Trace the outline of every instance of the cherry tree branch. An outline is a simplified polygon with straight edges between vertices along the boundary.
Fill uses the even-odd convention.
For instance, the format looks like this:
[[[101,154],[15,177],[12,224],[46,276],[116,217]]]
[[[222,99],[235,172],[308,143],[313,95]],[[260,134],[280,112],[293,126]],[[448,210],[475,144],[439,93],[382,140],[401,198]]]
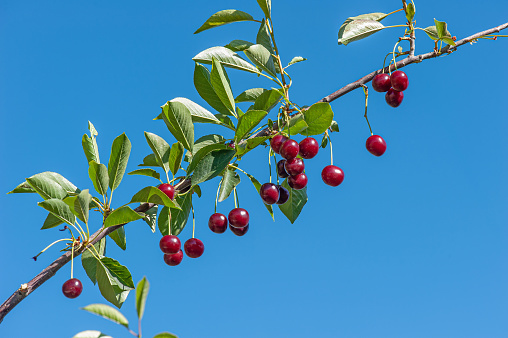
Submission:
[[[410,39],[410,53],[407,57],[384,69],[379,69],[368,74],[356,81],[348,84],[331,94],[318,101],[319,102],[331,102],[348,93],[356,89],[361,87],[373,79],[375,75],[379,74],[383,71],[387,72],[390,70],[402,68],[410,64],[422,62],[424,60],[439,57],[437,56],[447,55],[457,50],[457,48],[467,43],[474,41],[483,36],[499,32],[504,29],[508,28],[508,23],[477,33],[456,42],[455,46],[447,45],[439,51],[434,51],[427,53],[418,55],[414,55],[415,42],[413,34]],[[0,306],[0,324],[6,315],[17,305],[40,286],[56,274],[56,272],[71,260],[71,252],[66,252],[54,261],[30,281],[19,288]],[[119,225],[100,229],[92,235],[93,240],[90,242],[89,246],[94,244],[112,232],[126,224]],[[181,181],[175,186],[175,190],[182,192],[187,191],[191,186],[191,182],[189,178]],[[270,128],[265,128],[250,136],[249,138],[268,136],[270,133]],[[134,210],[140,212],[146,212],[155,205],[148,203],[144,203]],[[81,247],[74,252],[74,257],[81,255],[87,248]],[[247,141],[243,139],[242,143]]]

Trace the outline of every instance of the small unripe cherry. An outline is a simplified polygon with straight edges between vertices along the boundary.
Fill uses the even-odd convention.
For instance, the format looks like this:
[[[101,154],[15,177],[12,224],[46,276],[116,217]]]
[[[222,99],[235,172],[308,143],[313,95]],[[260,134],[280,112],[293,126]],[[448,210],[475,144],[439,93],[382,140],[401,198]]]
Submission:
[[[277,134],[279,135],[275,135],[270,141],[270,145],[272,149],[275,153],[280,154],[280,148],[282,144],[283,143],[288,139],[287,137],[281,134]]]
[[[383,155],[386,150],[387,146],[385,141],[381,136],[377,135],[372,135],[367,139],[366,143],[366,147],[368,151],[372,154],[376,156],[380,156]]]

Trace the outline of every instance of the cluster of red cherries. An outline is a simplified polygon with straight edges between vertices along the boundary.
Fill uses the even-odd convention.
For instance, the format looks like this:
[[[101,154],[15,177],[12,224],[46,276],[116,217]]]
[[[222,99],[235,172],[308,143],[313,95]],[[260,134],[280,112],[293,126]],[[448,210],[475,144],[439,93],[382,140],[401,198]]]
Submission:
[[[404,97],[403,91],[407,89],[408,85],[408,76],[403,72],[398,70],[389,75],[385,73],[376,75],[372,81],[372,87],[378,92],[386,92],[385,99],[388,104],[393,107],[397,107],[401,104]]]

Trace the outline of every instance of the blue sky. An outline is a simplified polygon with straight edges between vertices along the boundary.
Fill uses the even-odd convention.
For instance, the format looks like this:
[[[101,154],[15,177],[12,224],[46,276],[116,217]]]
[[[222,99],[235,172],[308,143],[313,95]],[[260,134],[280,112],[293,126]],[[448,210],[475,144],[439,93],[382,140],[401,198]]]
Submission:
[[[328,148],[306,164],[309,200],[296,224],[291,225],[278,210],[274,224],[245,175],[239,187],[240,202],[251,214],[250,231],[243,237],[210,233],[206,223],[213,210],[217,179],[203,185],[203,197],[196,201],[196,236],[204,241],[205,253],[199,260],[185,257],[180,267],[165,266],[158,245],[160,237],[140,221],[127,225],[127,252],[109,244],[108,254],[130,268],[135,283],[146,275],[151,284],[143,326],[144,338],[165,330],[185,337],[507,337],[508,291],[507,169],[507,69],[503,56],[508,53],[508,39],[465,45],[452,55],[404,68],[410,80],[403,103],[397,110],[385,104],[383,94],[370,91],[369,116],[374,132],[383,136],[389,146],[384,156],[376,158],[364,150],[369,131],[363,115],[363,93],[359,89],[332,103],[341,132],[333,134],[334,162],[345,171],[345,182],[337,188],[325,186],[320,177],[321,168],[330,163]],[[29,258],[62,234],[55,230],[40,231],[45,215],[35,195],[4,195],[30,175],[45,171],[57,171],[82,189],[92,188],[80,142],[90,119],[99,132],[98,140],[102,158],[107,159],[113,139],[124,131],[134,145],[127,170],[132,171],[150,151],[142,132],[149,131],[175,142],[161,121],[152,121],[165,101],[182,95],[208,108],[193,87],[193,56],[208,47],[224,45],[235,39],[254,40],[258,27],[257,23],[238,23],[192,35],[209,16],[219,10],[236,8],[261,19],[262,13],[255,1],[136,2],[132,1],[41,1],[0,2],[0,90],[2,175],[0,201],[3,216],[0,240],[0,299],[4,300],[22,283],[27,282],[60,254],[54,247],[34,262]],[[294,83],[290,96],[298,105],[308,105],[381,66],[384,56],[403,32],[392,28],[345,47],[336,45],[338,27],[347,17],[370,12],[390,12],[400,7],[400,2],[307,2],[274,1],[272,8],[276,38],[285,64],[297,55],[309,60],[290,68]],[[1,337],[69,337],[84,329],[95,329],[116,337],[129,336],[123,328],[78,309],[92,303],[105,302],[77,262],[75,275],[83,281],[84,293],[73,301],[62,296],[61,284],[70,277],[70,264],[16,307],[0,326]],[[460,38],[506,22],[507,3],[496,1],[417,1],[417,26],[431,26],[434,18],[447,22],[450,32]],[[155,183],[147,177],[126,176],[114,197],[116,206],[126,203],[137,190]],[[240,165],[263,182],[267,182],[266,150],[256,149]],[[270,81],[228,69],[235,96],[250,87],[271,87]],[[431,51],[433,44],[424,33],[417,33],[417,53]],[[133,293],[121,309],[136,328]],[[218,210],[226,215],[234,206],[231,198],[220,204]],[[387,25],[404,23],[400,12],[385,20]],[[198,124],[196,136],[221,129]],[[180,235],[183,240],[191,237],[191,226]]]

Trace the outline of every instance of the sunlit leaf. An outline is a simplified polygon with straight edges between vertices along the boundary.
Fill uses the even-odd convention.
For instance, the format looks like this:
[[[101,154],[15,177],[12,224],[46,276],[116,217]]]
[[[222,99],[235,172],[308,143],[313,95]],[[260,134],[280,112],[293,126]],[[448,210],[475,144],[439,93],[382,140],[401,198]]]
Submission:
[[[147,298],[150,286],[150,284],[146,278],[147,277],[143,277],[143,279],[139,281],[136,287],[136,307],[138,318],[140,321],[142,319],[144,312],[146,302],[146,298]]]
[[[91,304],[81,309],[97,315],[101,317],[105,318],[117,324],[119,324],[127,328],[129,327],[129,323],[127,319],[121,312],[114,308],[108,305],[104,304]]]
[[[284,215],[289,219],[291,223],[295,222],[302,210],[308,199],[306,191],[307,187],[300,190],[295,190],[291,188],[288,184],[286,179],[282,184],[282,186],[289,190],[289,198],[287,202],[279,206],[279,208]]]
[[[230,195],[233,190],[240,182],[240,177],[235,171],[231,170],[226,170],[223,177],[221,182],[221,186],[219,192],[219,196],[218,201],[221,202],[227,199]]]
[[[212,64],[212,58],[215,58],[222,63],[225,67],[229,67],[250,72],[255,73],[259,73],[256,67],[246,61],[242,58],[236,53],[227,48],[220,46],[212,47],[203,51],[196,55],[193,59],[194,61],[203,63],[208,64]]]
[[[196,34],[208,29],[235,22],[248,21],[254,21],[253,17],[249,14],[245,12],[237,10],[223,10],[214,14],[208,19],[206,21],[199,29],[193,33]]]

